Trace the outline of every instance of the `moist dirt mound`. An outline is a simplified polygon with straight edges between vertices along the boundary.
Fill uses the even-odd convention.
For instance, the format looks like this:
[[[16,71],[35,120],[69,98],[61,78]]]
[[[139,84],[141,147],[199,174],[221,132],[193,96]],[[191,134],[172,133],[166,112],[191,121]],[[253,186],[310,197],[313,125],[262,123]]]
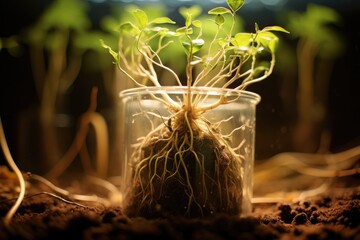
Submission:
[[[114,206],[107,206],[101,203],[92,202],[66,201],[66,197],[60,198],[52,194],[50,190],[35,184],[27,184],[26,196],[20,207],[12,219],[10,228],[6,228],[3,222],[0,223],[0,239],[130,239],[250,239],[360,239],[360,187],[347,188],[341,187],[333,187],[327,191],[300,201],[265,203],[258,203],[253,205],[253,212],[248,217],[238,217],[223,215],[217,215],[212,217],[191,219],[179,217],[174,217],[151,219],[136,217],[131,218],[124,215],[120,207]],[[14,202],[18,192],[18,184],[16,178],[10,174],[1,173],[0,178],[0,214],[3,218]]]

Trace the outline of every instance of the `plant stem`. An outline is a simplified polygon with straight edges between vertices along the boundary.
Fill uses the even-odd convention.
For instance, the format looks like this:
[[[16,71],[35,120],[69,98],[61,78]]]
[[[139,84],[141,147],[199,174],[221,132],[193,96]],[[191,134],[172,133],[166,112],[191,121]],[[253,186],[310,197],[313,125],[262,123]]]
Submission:
[[[190,112],[191,112],[192,108],[191,100],[191,96],[192,78],[192,67],[191,63],[193,56],[192,51],[193,46],[190,38],[189,37],[190,43],[190,49],[189,53],[188,58],[186,69],[187,83],[187,93],[188,91],[187,97],[187,101],[185,101],[185,105],[187,105],[187,106],[186,110]]]

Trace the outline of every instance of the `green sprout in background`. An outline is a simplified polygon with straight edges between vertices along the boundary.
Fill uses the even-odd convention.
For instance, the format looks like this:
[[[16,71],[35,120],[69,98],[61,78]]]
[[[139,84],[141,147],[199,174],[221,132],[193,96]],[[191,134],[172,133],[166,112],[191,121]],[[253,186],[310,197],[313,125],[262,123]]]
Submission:
[[[27,131],[32,130],[38,123],[39,128],[36,136],[29,136],[29,138],[37,137],[41,148],[37,157],[42,159],[41,165],[35,169],[41,173],[50,169],[55,168],[51,175],[55,178],[69,165],[79,150],[75,147],[70,147],[64,140],[64,133],[57,130],[58,114],[67,114],[70,103],[69,94],[71,88],[79,76],[81,71],[92,62],[98,62],[90,67],[97,66],[97,69],[107,69],[106,62],[110,67],[111,61],[89,61],[90,53],[100,56],[104,54],[98,43],[99,37],[111,41],[111,36],[100,31],[92,30],[91,21],[88,15],[88,5],[84,2],[76,0],[59,0],[51,2],[35,23],[17,35],[2,41],[4,48],[14,52],[13,46],[28,48],[35,89],[39,102],[39,106],[26,112],[24,116],[20,118],[20,129]],[[94,111],[92,117],[87,120],[94,126],[97,136],[102,138],[105,144],[107,140],[106,126],[105,119]],[[21,131],[21,151],[25,152],[23,157],[28,155],[27,149],[33,149],[30,143],[26,141],[26,133]],[[95,157],[107,162],[107,146],[102,146],[101,154]],[[113,77],[103,73],[103,80],[105,84],[111,82]],[[103,176],[107,169],[103,168],[99,174]],[[54,166],[60,162],[61,167]],[[71,152],[70,148],[78,150]],[[112,89],[110,85],[107,89]],[[69,148],[69,153],[65,151]]]
[[[329,83],[333,68],[334,61],[344,52],[344,44],[341,35],[335,30],[334,26],[341,24],[341,19],[337,11],[329,7],[313,4],[309,4],[305,12],[295,12],[295,11],[283,13],[282,20],[285,24],[286,28],[292,33],[291,36],[296,42],[296,48],[290,47],[285,51],[285,43],[279,50],[279,69],[283,76],[288,76],[287,72],[292,71],[290,74],[290,79],[285,79],[290,83],[284,83],[284,86],[289,86],[297,79],[296,94],[291,96],[288,94],[285,95],[285,101],[290,103],[294,102],[291,98],[296,97],[296,121],[293,133],[293,147],[295,151],[306,152],[327,151],[330,138],[327,124],[328,114]],[[286,88],[284,92],[291,93],[294,91]],[[291,74],[297,73],[297,77]],[[292,104],[289,108],[293,108]]]

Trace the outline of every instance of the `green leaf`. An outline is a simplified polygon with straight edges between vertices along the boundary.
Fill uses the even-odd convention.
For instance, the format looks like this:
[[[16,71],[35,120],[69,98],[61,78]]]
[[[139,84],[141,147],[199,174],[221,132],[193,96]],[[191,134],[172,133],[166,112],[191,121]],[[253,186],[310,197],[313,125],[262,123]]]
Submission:
[[[196,40],[192,40],[193,46],[199,49],[204,45],[205,41],[202,39],[194,39]]]
[[[208,11],[208,14],[215,15],[220,15],[228,13],[232,14],[231,13],[231,12],[228,8],[222,7],[218,7],[214,8]]]
[[[188,7],[190,8],[182,7],[179,9],[179,13],[184,17],[185,21],[185,26],[189,28],[192,23],[193,18],[194,19],[201,14],[202,10],[202,8],[201,7],[197,5],[192,5],[194,6]]]
[[[227,47],[229,46],[229,42],[225,39],[218,39],[217,42],[222,48]]]
[[[253,39],[253,34],[249,33],[237,33],[234,38],[231,39],[231,44],[238,47],[247,47],[252,43]]]
[[[94,32],[84,32],[74,36],[74,40],[73,42],[74,46],[75,46],[80,49],[84,49],[101,50],[103,53],[103,49],[101,45],[99,45],[99,39],[102,39],[107,38],[106,41],[109,42],[112,38],[107,35],[100,32],[92,31]]]
[[[191,25],[192,20],[192,16],[191,15],[187,15],[185,25],[187,26],[185,27],[190,27]]]
[[[275,39],[270,40],[268,46],[270,50],[270,52],[275,53],[277,49],[279,40],[278,38],[273,38]]]
[[[196,18],[197,17],[201,14],[202,10],[202,8],[198,5],[194,5],[188,8],[184,7],[181,7],[179,10],[179,12],[186,20],[187,16],[192,16],[192,18]]]
[[[144,29],[148,24],[148,19],[147,15],[143,10],[137,9],[136,10],[132,12],[134,16],[137,20],[139,24],[139,28],[142,29]]]
[[[259,27],[257,23],[255,21],[255,32],[258,32],[259,31]]]
[[[194,26],[198,28],[201,28],[202,26],[202,22],[198,20],[195,20],[192,22],[193,26]]]
[[[101,23],[101,29],[105,30],[105,31],[114,33],[118,32],[119,28],[119,23],[118,19],[112,16],[106,16],[101,20],[100,25]]]
[[[150,31],[157,32],[162,36],[175,36],[176,33],[172,31],[171,31],[167,28],[159,27],[155,27],[150,29],[152,30]]]
[[[101,39],[100,38],[100,43],[103,48],[107,49],[110,54],[114,59],[116,63],[119,63],[119,54],[111,49],[111,47],[105,44],[105,42]]]
[[[265,48],[269,51],[273,53],[276,51],[279,40],[277,36],[271,32],[259,32],[257,36],[256,41],[259,43]]]
[[[254,77],[255,77],[263,72],[267,71],[270,69],[266,66],[256,66],[258,67],[254,68],[252,75]]]
[[[121,24],[119,28],[120,31],[122,31],[137,35],[138,33],[139,35],[140,31],[133,23],[129,22],[124,22],[126,23]]]
[[[309,4],[306,11],[302,13],[296,12],[289,12],[287,19],[287,24],[286,28],[289,29],[293,37],[306,39],[306,40],[311,42],[318,48],[315,50],[320,57],[333,57],[337,56],[343,52],[344,48],[343,40],[341,34],[333,27],[336,25],[341,24],[341,17],[337,11],[332,8],[314,4]]]
[[[262,31],[275,31],[287,33],[291,33],[290,32],[283,28],[279,26],[268,26],[264,28],[263,27]]]
[[[177,29],[176,30],[176,36],[183,35],[189,35],[193,33],[193,29],[192,28],[182,27]]]
[[[223,24],[224,24],[225,20],[223,16],[219,14],[219,16],[218,14],[215,18],[215,23],[220,26]]]
[[[88,6],[85,2],[81,1],[67,0],[57,0],[52,2],[50,6],[40,18],[40,23],[44,30],[50,30],[55,28],[72,29],[77,31],[81,31],[86,29],[90,27],[91,22],[87,14]]]
[[[156,18],[151,21],[150,22],[150,23],[161,24],[167,23],[170,24],[176,24],[176,22],[174,22],[174,21],[167,17],[159,17],[157,18]]]
[[[264,49],[265,48],[261,46],[259,47],[249,46],[247,49],[247,53],[250,55],[256,55]]]
[[[195,56],[193,58],[195,59],[189,63],[192,65],[193,65],[193,66],[203,62],[203,59],[199,57]]]
[[[203,39],[194,39],[196,40],[192,40],[191,43],[186,41],[184,42],[182,42],[182,44],[185,49],[187,54],[191,52],[193,54],[197,52],[201,49],[205,42]]]
[[[234,13],[235,12],[237,11],[244,5],[245,1],[245,0],[226,0],[226,1],[228,5]]]

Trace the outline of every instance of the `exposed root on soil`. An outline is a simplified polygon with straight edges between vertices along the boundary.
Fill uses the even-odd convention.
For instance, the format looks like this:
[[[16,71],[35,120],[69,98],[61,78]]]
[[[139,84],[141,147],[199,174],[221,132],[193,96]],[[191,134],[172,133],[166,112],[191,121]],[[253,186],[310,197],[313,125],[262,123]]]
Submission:
[[[61,195],[60,197],[59,195],[54,195],[59,198],[63,198],[61,196],[63,196],[67,197],[67,198],[79,201],[81,201],[99,203],[105,206],[110,206],[111,204],[109,200],[104,198],[102,198],[96,195],[92,195],[76,194],[70,192],[53,184],[53,183],[46,179],[38,175],[28,173],[27,175],[30,181],[31,180],[35,180],[45,185],[49,188],[54,192]],[[67,200],[68,201],[72,202],[73,201]],[[116,189],[111,189],[114,190]]]
[[[5,135],[1,119],[0,117],[0,144],[4,154],[5,158],[9,165],[12,170],[13,170],[17,177],[19,182],[20,190],[18,197],[16,201],[11,208],[7,213],[4,218],[3,220],[6,227],[9,228],[10,226],[11,220],[21,204],[24,198],[25,194],[25,181],[23,176],[20,170],[13,159],[8,146]]]
[[[55,178],[63,172],[73,160],[83,144],[87,133],[88,124],[92,122],[95,128],[102,128],[103,131],[105,126],[98,115],[95,114],[97,89],[95,87],[92,92],[89,110],[86,112],[79,130],[72,145],[64,157],[53,170],[50,175],[51,177]],[[26,174],[30,179],[35,180],[44,184],[57,194],[46,192],[41,192],[27,197],[35,196],[41,194],[45,194],[58,199],[64,202],[81,206],[85,206],[66,199],[63,196],[76,200],[101,203],[107,206],[114,202],[119,202],[119,198],[123,196],[117,191],[113,191],[111,196],[117,196],[110,198],[111,202],[107,199],[101,198],[95,195],[89,195],[73,194],[52,184],[49,180],[37,175]],[[5,226],[10,229],[11,220],[25,198],[26,184],[25,178],[13,159],[9,149],[7,143],[0,117],[0,144],[6,160],[9,166],[16,176],[19,182],[20,191],[16,200],[3,219]],[[98,160],[99,160],[97,168],[99,175],[105,175],[107,167],[107,156],[107,150],[103,151],[107,146],[107,141],[103,141],[99,138],[107,138],[107,136],[100,136],[99,131],[97,131],[98,142],[101,146],[98,150]],[[14,199],[8,199],[12,201]],[[103,187],[105,184],[102,183]]]
[[[255,167],[254,177],[255,181],[255,188],[260,186],[262,182],[275,186],[288,182],[290,183],[292,178],[299,177],[312,179],[322,180],[320,185],[308,189],[288,191],[288,189],[281,191],[275,191],[267,193],[266,196],[254,198],[252,202],[268,202],[291,201],[302,201],[309,197],[321,194],[330,188],[334,180],[338,178],[349,177],[360,174],[360,168],[356,166],[360,160],[360,145],[342,152],[322,154],[317,153],[315,154],[290,152],[282,153],[276,155]]]
[[[72,201],[71,201],[60,196],[53,193],[47,192],[42,192],[35,194],[26,196],[25,198],[29,198],[38,196],[39,195],[47,195],[51,197],[55,198],[65,203],[72,205],[78,206],[84,208],[89,208],[89,207],[79,203]]]
[[[82,152],[80,151],[85,149],[87,134],[88,136],[89,127],[93,126],[96,136],[97,151],[96,154],[96,169],[95,174],[101,177],[105,177],[107,173],[108,163],[108,139],[107,132],[108,132],[106,123],[104,119],[100,114],[96,113],[97,99],[97,89],[95,86],[92,90],[90,98],[90,103],[88,109],[82,116],[80,120],[79,128],[70,147],[64,155],[47,174],[47,179],[57,179],[60,175],[64,173],[65,171],[76,158],[76,157],[80,152],[84,156],[84,151]],[[87,158],[85,162],[84,166],[90,166],[90,160]]]

